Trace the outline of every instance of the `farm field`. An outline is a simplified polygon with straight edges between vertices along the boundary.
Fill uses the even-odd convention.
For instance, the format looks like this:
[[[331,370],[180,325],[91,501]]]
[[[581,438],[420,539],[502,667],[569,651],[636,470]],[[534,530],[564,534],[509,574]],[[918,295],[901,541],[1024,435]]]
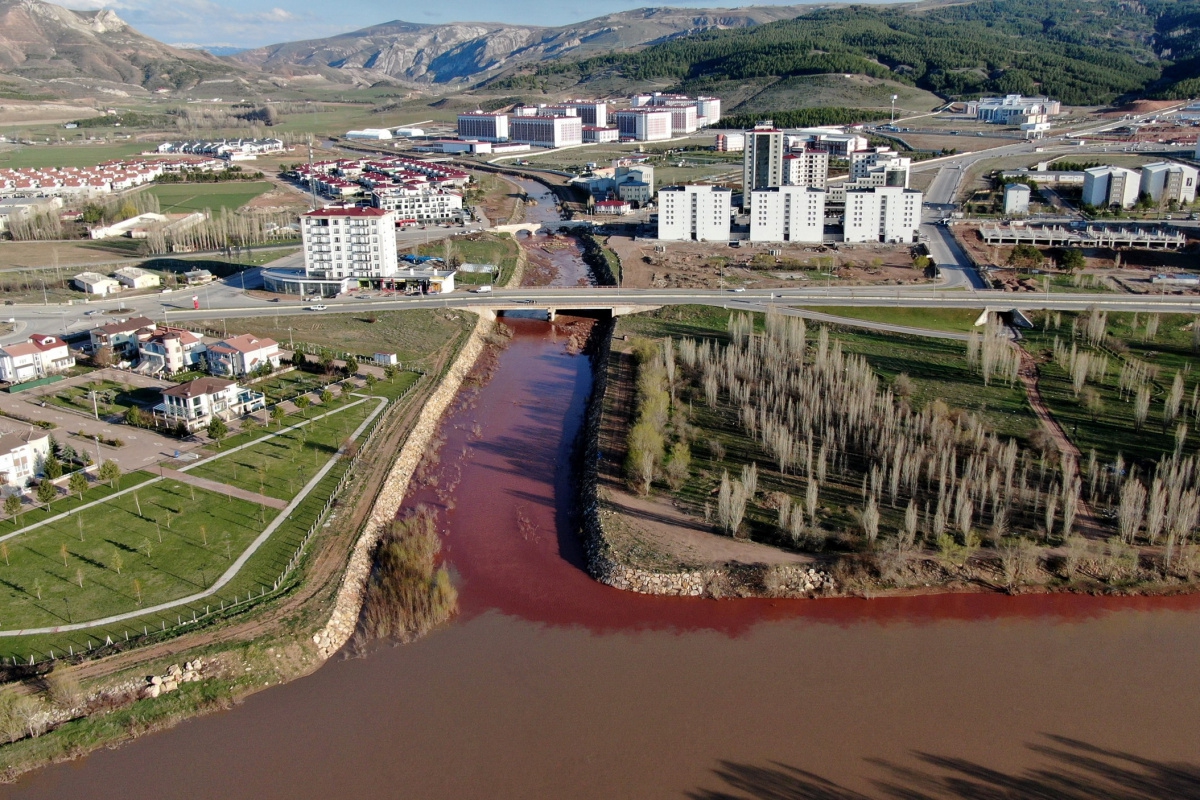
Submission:
[[[187,213],[208,209],[217,214],[223,209],[234,211],[260,195],[272,189],[274,185],[264,181],[253,182],[232,182],[215,184],[175,184],[153,185],[146,191],[159,199],[161,213],[165,214],[174,213]]]
[[[109,160],[131,156],[139,154],[146,149],[146,144],[130,142],[118,144],[76,144],[38,145],[17,147],[0,151],[0,168],[15,169],[25,167],[79,167],[94,166]]]

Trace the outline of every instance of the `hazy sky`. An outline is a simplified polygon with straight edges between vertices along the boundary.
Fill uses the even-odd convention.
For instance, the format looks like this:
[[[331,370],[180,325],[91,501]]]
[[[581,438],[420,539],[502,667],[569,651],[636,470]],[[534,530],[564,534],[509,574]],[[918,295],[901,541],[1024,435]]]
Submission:
[[[164,42],[247,47],[328,36],[398,19],[416,23],[440,23],[454,21],[490,21],[557,26],[610,13],[657,4],[650,0],[539,0],[454,0],[450,2],[386,2],[379,0],[160,0],[57,0],[64,5],[78,9],[110,8],[142,32]],[[668,4],[675,7],[726,7],[750,5],[787,5],[796,3],[764,1],[741,3],[698,0],[676,0]]]

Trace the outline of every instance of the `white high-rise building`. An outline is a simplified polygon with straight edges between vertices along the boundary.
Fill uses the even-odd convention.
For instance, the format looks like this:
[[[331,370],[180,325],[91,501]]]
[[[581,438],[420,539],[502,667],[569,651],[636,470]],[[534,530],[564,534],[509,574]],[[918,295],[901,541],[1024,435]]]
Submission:
[[[1009,215],[1028,215],[1031,196],[1031,190],[1028,185],[1021,183],[1009,183],[1004,188],[1003,202],[1004,214]]]
[[[829,153],[822,150],[808,150],[791,151],[783,157],[783,176],[785,185],[812,187],[822,189],[826,187],[828,175]]]
[[[844,241],[850,243],[877,242],[900,243],[910,243],[914,241],[921,221],[922,195],[920,191],[898,187],[880,187],[871,189],[856,189],[845,192]]]
[[[847,180],[829,187],[830,195],[828,200],[831,205],[843,205],[846,201],[846,193],[853,190],[877,188],[881,187],[908,188],[911,159],[886,148],[879,148],[873,151],[850,153],[851,169],[850,176]]]
[[[583,144],[582,119],[577,116],[556,116],[539,114],[531,116],[524,115],[516,116],[509,120],[509,140],[513,142],[553,148]]]
[[[1084,170],[1084,182],[1082,194],[1082,203],[1099,208],[1104,208],[1115,205],[1124,208],[1132,207],[1137,199],[1141,183],[1141,175],[1136,171],[1114,166],[1101,166]]]
[[[1195,167],[1178,163],[1164,162],[1157,162],[1143,166],[1141,176],[1139,191],[1148,195],[1155,203],[1166,204],[1172,201],[1182,204],[1192,203],[1196,200],[1197,178],[1200,173]]]
[[[802,186],[782,186],[755,191],[750,216],[750,242],[797,242],[820,243],[823,239],[826,192],[822,189]]]
[[[728,188],[708,185],[667,186],[659,191],[658,239],[673,241],[728,241],[730,237],[732,191]]]
[[[743,204],[749,209],[754,191],[784,185],[783,159],[785,152],[784,132],[775,128],[772,122],[766,121],[755,126],[753,130],[746,131],[743,170]]]
[[[397,257],[395,233],[396,213],[378,208],[342,207],[331,206],[306,213],[300,218],[304,253],[305,274],[309,277],[328,279],[345,278],[377,278],[393,276],[397,270]]]
[[[670,108],[644,108],[640,107],[616,111],[612,115],[613,121],[618,128],[621,138],[639,141],[662,141],[671,139],[673,127],[673,114]]]

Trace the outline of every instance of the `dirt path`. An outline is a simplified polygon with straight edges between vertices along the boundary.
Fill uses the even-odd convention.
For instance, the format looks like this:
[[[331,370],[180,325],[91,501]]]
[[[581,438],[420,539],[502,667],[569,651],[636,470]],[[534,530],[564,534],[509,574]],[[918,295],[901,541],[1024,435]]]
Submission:
[[[1014,343],[1020,357],[1019,377],[1025,389],[1030,406],[1044,429],[1050,436],[1060,453],[1071,456],[1073,460],[1073,476],[1081,478],[1079,468],[1082,461],[1081,451],[1068,436],[1050,411],[1041,394],[1039,384],[1040,373],[1034,357],[1019,344]],[[1082,534],[1100,538],[1104,536],[1091,507],[1080,494],[1076,524]]]

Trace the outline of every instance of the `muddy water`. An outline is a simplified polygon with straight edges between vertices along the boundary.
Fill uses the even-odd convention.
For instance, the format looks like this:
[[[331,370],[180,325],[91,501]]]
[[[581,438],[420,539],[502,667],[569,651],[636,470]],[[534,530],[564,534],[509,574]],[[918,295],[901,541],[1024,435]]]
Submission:
[[[571,287],[592,285],[594,281],[590,270],[583,261],[581,247],[574,237],[553,235],[545,233],[530,234],[522,231],[518,236],[518,240],[527,251],[530,261],[526,271],[525,285]],[[537,181],[513,178],[512,181],[537,204],[525,206],[523,221],[541,223],[560,221],[561,216],[555,205],[556,197],[552,191]]]
[[[588,580],[570,524],[571,446],[591,383],[585,357],[568,355],[564,334],[543,322],[509,319],[517,334],[497,362],[491,380],[448,417],[436,488],[423,488],[417,500],[441,506],[447,556],[457,571],[463,612],[456,621],[414,645],[382,648],[365,658],[333,661],[309,678],[261,693],[239,707],[74,763],[45,770],[0,795],[30,797],[99,796],[104,785],[129,798],[203,797],[724,798],[803,798],[900,797],[890,787],[912,787],[912,797],[1111,797],[1109,779],[1130,783],[1122,798],[1200,797],[1200,695],[1195,688],[1200,646],[1200,599],[954,596],[868,601],[712,601],[627,595]]]

